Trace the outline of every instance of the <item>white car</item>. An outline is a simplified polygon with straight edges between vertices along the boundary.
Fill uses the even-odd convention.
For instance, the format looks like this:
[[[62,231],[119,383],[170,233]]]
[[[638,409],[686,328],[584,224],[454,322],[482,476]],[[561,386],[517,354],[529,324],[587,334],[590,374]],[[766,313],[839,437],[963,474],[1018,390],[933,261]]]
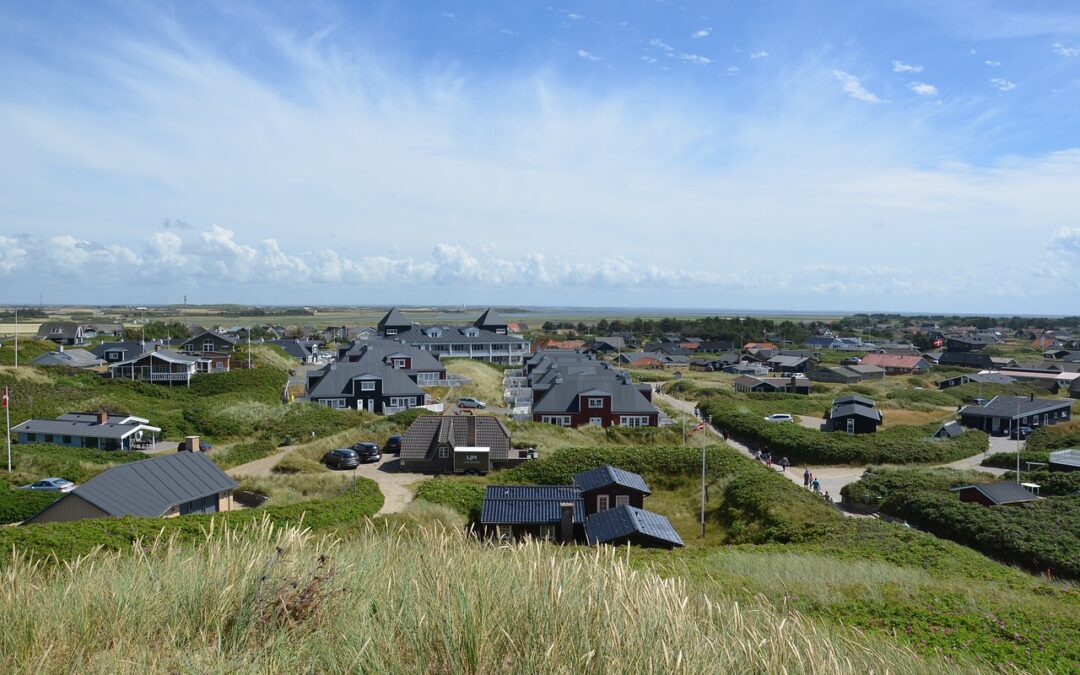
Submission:
[[[486,403],[480,400],[470,397],[461,397],[458,401],[459,408],[470,408],[481,409],[486,408]]]
[[[791,414],[781,413],[776,413],[766,416],[764,419],[768,422],[792,422],[795,420]]]
[[[38,481],[32,484],[23,486],[20,489],[35,491],[50,492],[59,492],[64,493],[69,492],[75,488],[75,484],[68,480],[56,477],[50,477]]]

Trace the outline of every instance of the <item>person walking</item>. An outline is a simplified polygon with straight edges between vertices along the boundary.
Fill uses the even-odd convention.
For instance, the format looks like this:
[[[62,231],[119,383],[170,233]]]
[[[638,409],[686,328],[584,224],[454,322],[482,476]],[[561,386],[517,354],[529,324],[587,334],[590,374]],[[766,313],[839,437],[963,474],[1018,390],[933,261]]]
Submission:
[[[820,483],[817,478],[814,478],[811,484],[812,491],[816,494],[820,494]]]
[[[804,468],[803,481],[805,488],[809,488],[811,475],[808,468]]]
[[[790,464],[789,459],[785,456],[780,459],[780,465],[782,469],[782,472],[786,473],[786,470]]]

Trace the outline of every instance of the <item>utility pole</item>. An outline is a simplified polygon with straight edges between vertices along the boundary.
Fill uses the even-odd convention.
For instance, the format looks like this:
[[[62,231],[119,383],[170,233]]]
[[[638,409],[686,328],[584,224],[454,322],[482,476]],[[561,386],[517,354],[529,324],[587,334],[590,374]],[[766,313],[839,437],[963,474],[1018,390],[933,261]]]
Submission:
[[[7,458],[7,467],[9,475],[12,471],[12,462],[10,430],[10,403],[9,388],[5,385],[3,392],[2,401],[5,412],[6,424],[6,432],[5,436],[6,440]]]
[[[250,352],[251,344],[251,327],[249,326],[247,330],[247,368],[250,370],[252,366],[251,351]]]
[[[706,446],[705,439],[711,426],[711,415],[709,415],[706,420],[707,427],[702,431],[706,432],[702,434],[702,458],[701,481],[701,518],[700,522],[701,528],[701,538],[705,537],[705,515],[706,493],[705,483],[706,463]]]
[[[19,332],[18,321],[18,307],[14,310],[15,312],[15,338],[14,342],[15,356],[14,365],[17,370],[18,367],[19,348],[18,341]]]
[[[1019,485],[1021,483],[1020,470],[1020,463],[1021,447],[1019,421],[1020,423],[1020,407],[1021,399],[1018,397],[1017,404],[1017,418],[1015,427],[1017,444],[1016,449],[1016,481]]]

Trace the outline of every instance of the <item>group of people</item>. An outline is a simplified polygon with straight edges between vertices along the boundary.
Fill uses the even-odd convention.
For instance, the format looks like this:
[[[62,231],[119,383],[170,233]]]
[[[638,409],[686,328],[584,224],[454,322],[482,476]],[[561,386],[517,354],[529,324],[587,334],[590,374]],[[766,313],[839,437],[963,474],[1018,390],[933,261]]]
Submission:
[[[808,468],[804,469],[803,480],[804,486],[812,491],[816,494],[821,494],[820,485],[819,481]]]
[[[754,451],[753,458],[761,461],[771,468],[774,463],[773,456],[766,446]],[[790,465],[790,461],[785,455],[777,463],[784,473]]]

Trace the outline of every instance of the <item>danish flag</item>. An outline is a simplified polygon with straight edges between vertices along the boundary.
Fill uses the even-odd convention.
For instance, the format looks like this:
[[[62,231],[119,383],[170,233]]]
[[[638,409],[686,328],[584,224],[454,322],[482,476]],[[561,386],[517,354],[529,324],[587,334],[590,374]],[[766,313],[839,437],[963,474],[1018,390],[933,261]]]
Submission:
[[[694,427],[690,430],[690,434],[704,429],[706,425],[705,422],[701,422],[701,423]]]
[[[7,409],[9,402],[9,394],[8,387],[5,385],[2,398],[2,405],[3,409]]]

